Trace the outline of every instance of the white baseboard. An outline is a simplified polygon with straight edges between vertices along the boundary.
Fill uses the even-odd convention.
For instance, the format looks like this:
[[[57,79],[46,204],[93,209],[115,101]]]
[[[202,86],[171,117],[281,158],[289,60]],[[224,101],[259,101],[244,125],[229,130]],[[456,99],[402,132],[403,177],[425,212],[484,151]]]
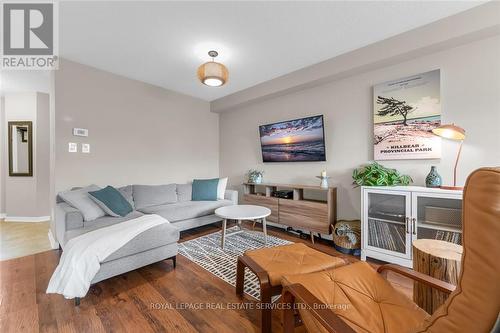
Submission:
[[[0,219],[5,219],[6,215],[5,213],[0,213]]]
[[[4,219],[5,222],[31,222],[35,223],[40,222],[46,222],[51,220],[50,216],[27,217],[18,216],[6,216]]]
[[[59,244],[55,239],[52,234],[51,230],[49,230],[48,233],[49,242],[50,242],[52,250],[53,249],[57,249],[59,248]]]

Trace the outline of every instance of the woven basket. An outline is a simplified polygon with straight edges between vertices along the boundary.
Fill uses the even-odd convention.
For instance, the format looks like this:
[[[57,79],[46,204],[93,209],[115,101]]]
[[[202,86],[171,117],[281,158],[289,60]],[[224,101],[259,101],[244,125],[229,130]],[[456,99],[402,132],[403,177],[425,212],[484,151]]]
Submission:
[[[336,250],[345,254],[360,255],[361,243],[361,224],[360,220],[339,220],[334,226],[333,235],[333,239]]]

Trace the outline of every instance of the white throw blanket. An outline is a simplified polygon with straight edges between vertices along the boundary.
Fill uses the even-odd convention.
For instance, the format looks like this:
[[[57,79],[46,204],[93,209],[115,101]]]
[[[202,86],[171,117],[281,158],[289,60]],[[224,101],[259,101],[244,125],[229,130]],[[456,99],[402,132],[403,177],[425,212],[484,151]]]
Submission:
[[[51,278],[46,292],[62,294],[65,298],[84,297],[88,291],[92,280],[100,269],[100,265],[106,258],[142,232],[159,225],[170,222],[160,216],[153,214],[143,216],[89,232],[69,240],[64,249],[58,265]]]

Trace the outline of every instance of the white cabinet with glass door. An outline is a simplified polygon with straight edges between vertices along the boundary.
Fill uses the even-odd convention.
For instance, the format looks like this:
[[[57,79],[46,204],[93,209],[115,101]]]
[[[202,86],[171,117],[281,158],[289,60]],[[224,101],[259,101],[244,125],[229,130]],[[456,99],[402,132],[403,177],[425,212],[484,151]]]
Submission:
[[[397,187],[362,187],[361,193],[362,197],[362,245],[361,258],[365,261],[369,257],[410,267],[412,266],[412,240],[423,238],[444,240],[459,244],[461,243],[461,213],[462,195],[461,191],[446,190],[412,186],[399,186]]]

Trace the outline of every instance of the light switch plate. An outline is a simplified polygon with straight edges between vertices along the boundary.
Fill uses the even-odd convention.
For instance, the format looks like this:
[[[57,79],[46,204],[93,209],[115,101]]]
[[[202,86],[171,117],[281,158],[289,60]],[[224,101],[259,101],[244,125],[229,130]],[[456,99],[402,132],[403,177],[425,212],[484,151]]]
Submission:
[[[90,144],[86,143],[82,143],[82,153],[90,153]]]
[[[78,148],[77,143],[69,142],[68,147],[68,151],[71,152],[77,152],[78,150]]]

